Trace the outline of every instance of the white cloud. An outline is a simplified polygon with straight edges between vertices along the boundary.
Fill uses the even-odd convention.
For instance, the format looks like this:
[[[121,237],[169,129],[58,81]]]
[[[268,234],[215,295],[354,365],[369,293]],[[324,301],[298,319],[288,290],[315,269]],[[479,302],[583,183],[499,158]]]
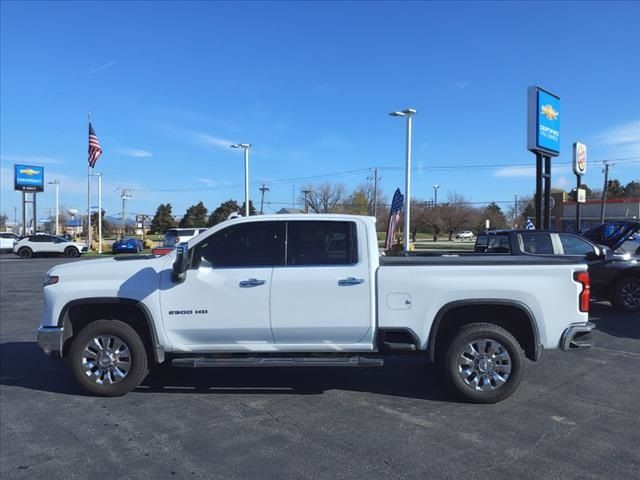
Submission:
[[[598,145],[615,145],[636,144],[640,144],[640,120],[631,122],[613,127],[606,130],[595,138]]]
[[[237,143],[220,137],[216,137],[205,133],[198,133],[194,132],[193,134],[198,142],[204,145],[224,149],[229,149],[231,145]]]
[[[135,158],[148,158],[153,156],[152,152],[140,149],[132,148],[122,148],[117,150],[117,153],[127,156]]]
[[[566,189],[570,184],[569,180],[564,176],[557,176],[553,181],[553,185],[551,185],[555,188]]]
[[[64,164],[65,162],[59,159],[44,156],[24,155],[0,155],[0,161],[7,162],[11,162],[21,164],[40,164],[44,165],[55,164]]]
[[[469,82],[467,81],[457,81],[455,84],[455,86],[459,89],[465,89],[469,86]]]
[[[84,73],[82,76],[88,76],[93,74],[99,71],[110,67],[117,63],[115,60],[114,60],[102,65],[94,68]]]
[[[523,166],[512,166],[498,169],[494,173],[494,177],[527,177],[525,178],[535,177],[536,173],[535,167]]]
[[[201,183],[210,188],[223,187],[230,186],[231,182],[224,180],[218,181],[207,178],[197,178],[196,181]]]

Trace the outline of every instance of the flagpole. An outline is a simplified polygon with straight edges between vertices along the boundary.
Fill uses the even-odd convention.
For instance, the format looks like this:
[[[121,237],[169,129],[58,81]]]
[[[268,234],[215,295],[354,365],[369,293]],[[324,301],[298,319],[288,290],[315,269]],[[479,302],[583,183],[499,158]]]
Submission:
[[[87,241],[89,252],[91,249],[91,239],[92,241],[91,234],[91,194],[91,165],[88,160],[87,174],[88,188],[88,206],[87,210],[88,214],[88,224]],[[91,125],[91,113],[89,110],[88,114],[89,126]]]

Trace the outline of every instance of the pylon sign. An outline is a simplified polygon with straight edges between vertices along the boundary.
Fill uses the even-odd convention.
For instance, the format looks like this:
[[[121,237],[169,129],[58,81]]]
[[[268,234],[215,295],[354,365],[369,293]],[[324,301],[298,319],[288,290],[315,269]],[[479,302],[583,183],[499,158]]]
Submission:
[[[586,173],[587,165],[587,149],[586,145],[578,142],[573,144],[573,170],[576,175],[582,176]]]
[[[527,142],[528,150],[549,156],[558,156],[560,151],[560,98],[557,96],[537,86],[532,86],[528,88],[528,129]]]

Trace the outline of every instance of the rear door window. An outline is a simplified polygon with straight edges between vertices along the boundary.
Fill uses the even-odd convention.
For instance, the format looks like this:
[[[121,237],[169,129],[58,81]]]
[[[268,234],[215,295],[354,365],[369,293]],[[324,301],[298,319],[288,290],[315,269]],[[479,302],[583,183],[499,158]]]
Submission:
[[[288,223],[287,242],[287,265],[293,266],[334,265],[352,265],[358,262],[356,231],[356,226],[354,222],[325,221],[295,221]]]
[[[554,255],[553,245],[549,233],[521,233],[520,237],[522,244],[522,249],[525,253],[537,255]]]
[[[477,240],[474,251],[477,253],[503,253],[507,254],[511,253],[509,238],[509,236],[505,234],[493,234],[491,235],[480,235]]]

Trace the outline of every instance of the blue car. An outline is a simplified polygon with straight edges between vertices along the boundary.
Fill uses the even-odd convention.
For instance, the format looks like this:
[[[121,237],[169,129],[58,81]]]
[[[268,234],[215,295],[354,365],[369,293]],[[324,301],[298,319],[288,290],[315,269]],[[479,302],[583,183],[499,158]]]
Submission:
[[[140,253],[143,249],[143,243],[139,239],[133,238],[122,238],[113,243],[112,250],[113,254],[122,253]]]

